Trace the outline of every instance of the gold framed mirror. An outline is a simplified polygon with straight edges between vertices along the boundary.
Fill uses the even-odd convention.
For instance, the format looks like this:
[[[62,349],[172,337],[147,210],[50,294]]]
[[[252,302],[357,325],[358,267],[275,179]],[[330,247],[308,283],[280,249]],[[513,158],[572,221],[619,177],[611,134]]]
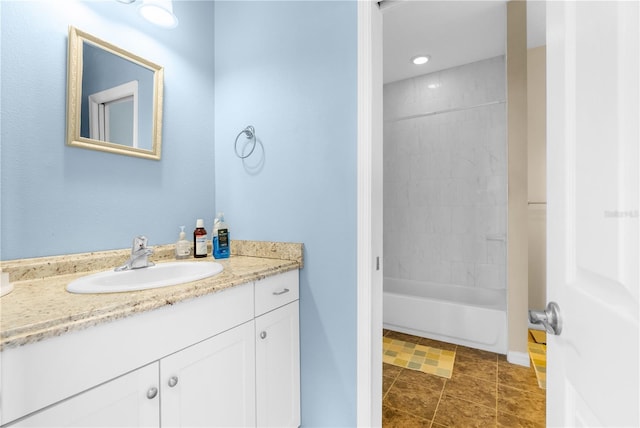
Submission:
[[[71,26],[70,25],[68,42],[67,97],[67,145],[82,148],[150,159],[159,160],[161,156],[163,89],[163,67]]]

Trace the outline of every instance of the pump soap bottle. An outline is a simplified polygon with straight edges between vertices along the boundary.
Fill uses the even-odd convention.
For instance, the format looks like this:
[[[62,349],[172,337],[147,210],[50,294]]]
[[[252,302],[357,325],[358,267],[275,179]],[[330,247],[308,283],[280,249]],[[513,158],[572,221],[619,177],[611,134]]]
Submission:
[[[190,243],[186,238],[186,234],[184,230],[185,226],[180,226],[181,230],[179,235],[179,239],[176,243],[175,251],[175,255],[176,259],[185,259],[189,257],[191,252]]]
[[[207,256],[207,244],[206,240],[207,234],[206,230],[204,228],[204,223],[203,219],[198,219],[196,224],[196,228],[193,233],[194,237],[194,258],[202,258]]]
[[[220,211],[214,221],[214,228],[212,233],[213,249],[213,258],[219,259],[228,258],[230,255],[230,237],[229,228],[224,219],[224,214]]]

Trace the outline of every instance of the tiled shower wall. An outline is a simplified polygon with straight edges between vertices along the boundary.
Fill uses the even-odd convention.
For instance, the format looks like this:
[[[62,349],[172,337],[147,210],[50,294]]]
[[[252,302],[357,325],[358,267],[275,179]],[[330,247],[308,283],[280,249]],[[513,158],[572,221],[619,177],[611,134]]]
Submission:
[[[507,172],[505,81],[505,67],[504,56],[384,85],[384,275],[388,277],[489,288],[506,289]]]

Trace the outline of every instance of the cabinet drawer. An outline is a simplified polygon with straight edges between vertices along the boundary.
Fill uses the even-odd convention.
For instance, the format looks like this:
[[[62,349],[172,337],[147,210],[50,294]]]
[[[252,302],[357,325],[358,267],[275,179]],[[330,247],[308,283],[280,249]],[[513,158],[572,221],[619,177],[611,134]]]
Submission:
[[[299,299],[299,272],[298,269],[255,282],[255,317],[291,302]]]

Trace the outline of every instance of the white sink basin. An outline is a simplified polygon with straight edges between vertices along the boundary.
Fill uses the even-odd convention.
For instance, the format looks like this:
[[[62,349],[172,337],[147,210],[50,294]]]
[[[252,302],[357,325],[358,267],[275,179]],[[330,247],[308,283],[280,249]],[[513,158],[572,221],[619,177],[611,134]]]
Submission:
[[[157,264],[151,267],[122,271],[107,271],[85,276],[77,279],[68,284],[66,290],[72,293],[107,293],[132,291],[163,287],[185,283],[210,277],[222,272],[224,266],[215,262],[202,262],[173,262]]]

